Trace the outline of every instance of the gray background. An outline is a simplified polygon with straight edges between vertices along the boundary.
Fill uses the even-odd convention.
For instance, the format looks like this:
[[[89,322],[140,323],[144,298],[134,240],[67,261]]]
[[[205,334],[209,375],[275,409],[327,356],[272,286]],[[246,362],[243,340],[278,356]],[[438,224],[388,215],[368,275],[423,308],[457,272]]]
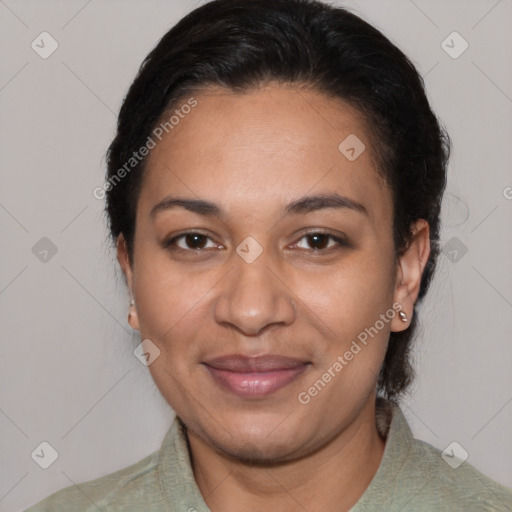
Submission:
[[[93,198],[92,189],[103,184],[104,153],[114,133],[116,111],[142,60],[160,37],[199,2],[170,0],[133,1],[107,0],[78,1],[0,0],[0,48],[1,156],[0,225],[2,240],[0,275],[1,341],[0,374],[0,511],[19,511],[60,488],[104,475],[138,461],[158,448],[174,415],[155,388],[147,369],[132,354],[139,340],[127,324],[128,299],[114,256],[107,243],[102,201]],[[442,449],[455,440],[469,452],[468,462],[500,482],[512,486],[512,346],[511,339],[512,315],[511,228],[512,198],[512,93],[511,38],[512,0],[414,0],[363,0],[343,2],[382,30],[411,57],[424,77],[431,103],[452,136],[454,147],[443,211],[443,244],[450,243],[440,259],[435,283],[421,311],[423,328],[414,353],[419,378],[402,406],[416,436]],[[30,456],[41,441],[48,441],[60,455],[48,469],[41,469]],[[469,43],[469,48],[455,60],[447,54],[440,43],[455,30]],[[45,60],[30,47],[43,30],[49,32],[60,46]],[[44,257],[38,242],[46,236],[58,250]],[[448,42],[458,50],[461,41]]]

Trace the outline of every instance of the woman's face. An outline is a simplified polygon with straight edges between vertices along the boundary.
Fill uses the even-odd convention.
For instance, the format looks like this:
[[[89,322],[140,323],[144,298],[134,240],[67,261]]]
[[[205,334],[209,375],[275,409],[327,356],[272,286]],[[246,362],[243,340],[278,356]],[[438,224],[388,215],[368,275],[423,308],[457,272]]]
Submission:
[[[158,388],[189,429],[220,452],[242,458],[256,455],[262,459],[283,460],[300,457],[332,439],[364,411],[373,408],[377,376],[384,358],[390,331],[406,329],[392,305],[398,301],[410,315],[414,298],[403,284],[403,269],[394,262],[391,195],[375,171],[372,145],[359,114],[345,103],[314,92],[285,87],[269,86],[240,96],[219,88],[193,96],[198,102],[151,151],[137,208],[133,268],[128,266],[124,244],[119,243],[119,257],[135,299],[131,325],[161,351],[149,368]]]

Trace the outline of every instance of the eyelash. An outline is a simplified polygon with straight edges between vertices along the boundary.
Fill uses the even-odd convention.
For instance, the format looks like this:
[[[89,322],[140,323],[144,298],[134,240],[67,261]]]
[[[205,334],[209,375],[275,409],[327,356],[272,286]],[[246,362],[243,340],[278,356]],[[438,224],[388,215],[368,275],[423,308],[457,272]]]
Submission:
[[[350,245],[347,241],[328,232],[320,231],[313,231],[304,234],[299,240],[300,241],[308,237],[316,235],[324,235],[328,237],[328,239],[332,240],[337,243],[337,247],[332,246],[327,248],[319,249],[310,249],[314,253],[329,252],[334,249],[338,249],[345,247],[350,247]],[[197,235],[212,240],[209,236],[199,232],[189,231],[176,236],[162,243],[164,248],[173,251],[196,252],[202,252],[208,249],[184,249],[175,245],[177,241],[189,235]],[[308,249],[301,249],[304,250]]]

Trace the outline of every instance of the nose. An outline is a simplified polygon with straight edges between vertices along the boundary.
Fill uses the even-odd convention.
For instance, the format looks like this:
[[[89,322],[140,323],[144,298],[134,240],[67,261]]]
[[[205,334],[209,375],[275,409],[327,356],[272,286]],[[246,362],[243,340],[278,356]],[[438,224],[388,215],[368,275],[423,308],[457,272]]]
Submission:
[[[264,256],[265,251],[255,261],[248,263],[238,256],[234,255],[234,267],[222,282],[219,295],[216,300],[214,312],[215,320],[220,324],[229,325],[247,336],[259,336],[266,329],[273,325],[280,325],[284,326],[292,324],[296,317],[296,309],[292,291],[278,274],[270,268],[269,264]]]

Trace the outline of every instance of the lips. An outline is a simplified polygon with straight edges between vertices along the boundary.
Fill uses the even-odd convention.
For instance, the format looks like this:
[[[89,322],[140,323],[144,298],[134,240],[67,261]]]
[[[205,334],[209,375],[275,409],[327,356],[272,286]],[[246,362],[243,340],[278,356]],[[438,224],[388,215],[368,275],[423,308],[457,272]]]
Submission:
[[[256,357],[251,357],[236,355],[229,355],[208,360],[203,363],[215,382],[224,390],[243,398],[260,398],[276,392],[293,381],[308,368],[309,362],[278,355],[268,355]]]

